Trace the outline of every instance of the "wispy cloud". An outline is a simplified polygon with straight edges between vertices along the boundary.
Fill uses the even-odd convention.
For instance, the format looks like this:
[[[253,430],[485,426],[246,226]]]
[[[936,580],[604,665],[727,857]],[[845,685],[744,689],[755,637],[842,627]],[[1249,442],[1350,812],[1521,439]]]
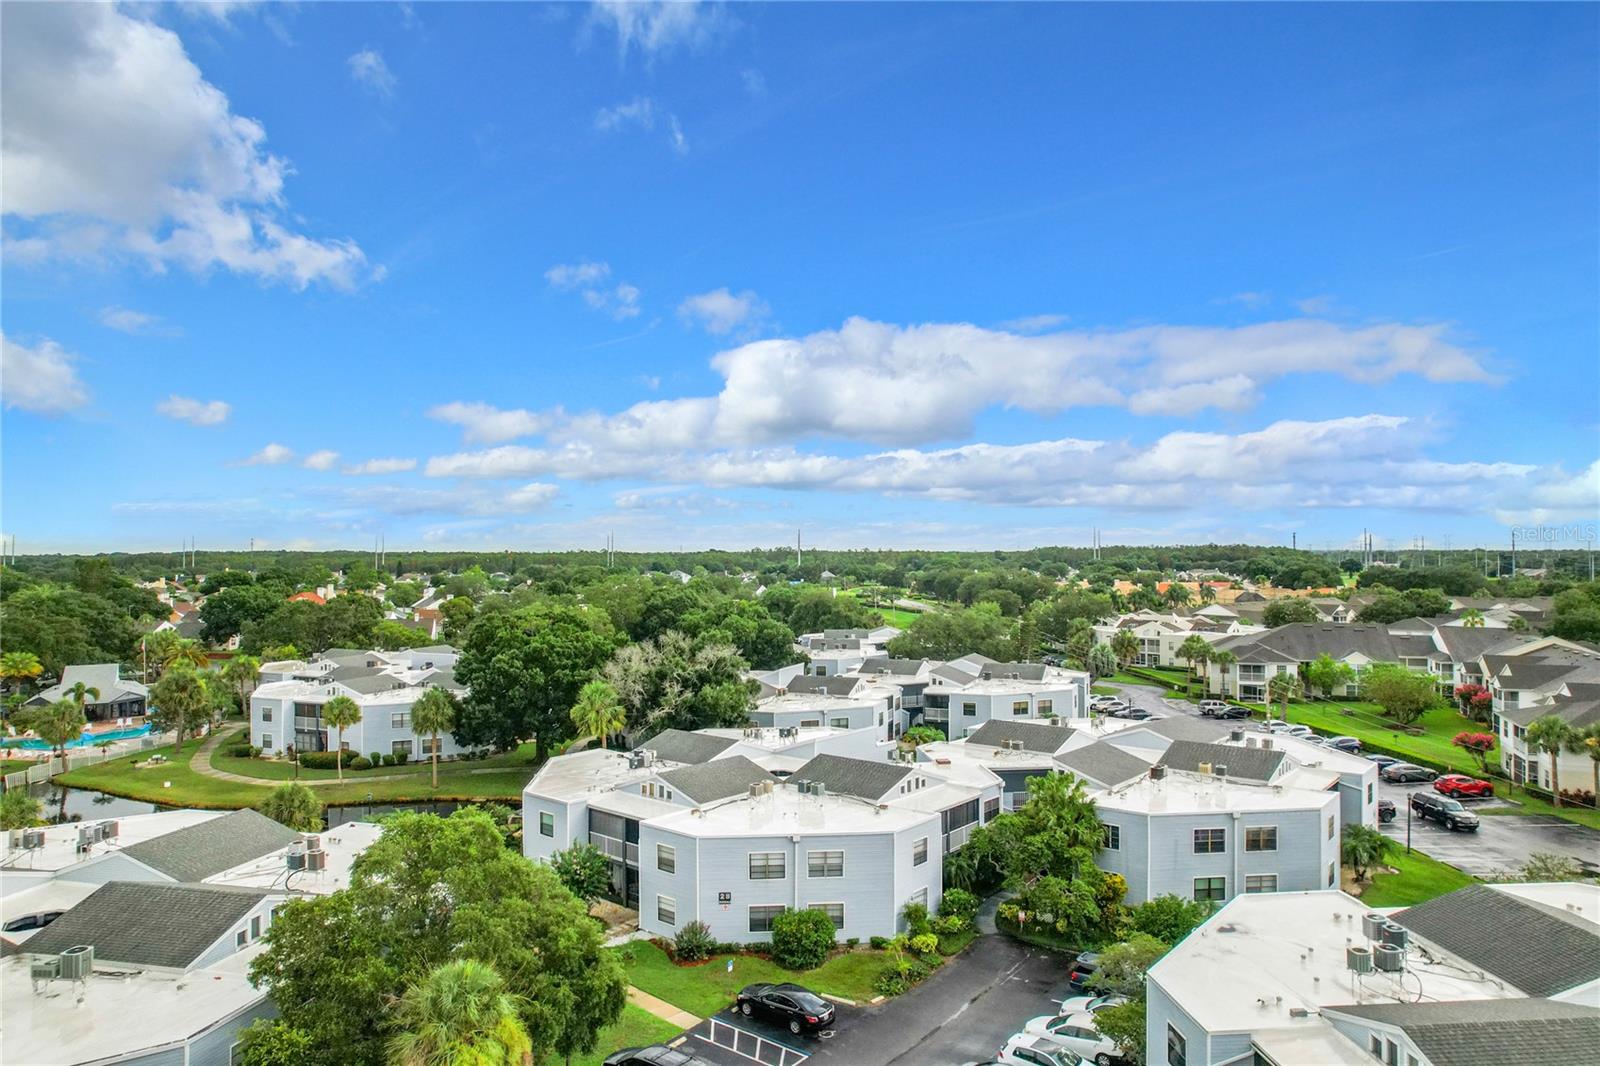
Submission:
[[[177,336],[182,332],[175,327],[165,324],[160,316],[139,311],[115,306],[109,306],[102,309],[97,316],[100,323],[108,328],[132,335],[146,335]]]
[[[1069,321],[1069,316],[1062,314],[1046,313],[1006,320],[998,324],[1000,329],[1010,332],[1030,334],[1044,332],[1059,327]]]
[[[303,460],[302,466],[307,469],[321,471],[333,469],[337,463],[339,456],[339,452],[325,449],[313,452]]]
[[[641,313],[639,288],[625,281],[620,281],[614,286],[609,284],[611,269],[608,263],[596,261],[583,261],[577,263],[556,265],[545,271],[544,276],[551,287],[561,291],[577,291],[587,306],[595,310],[601,311],[620,321],[635,317]]]
[[[167,417],[196,426],[206,427],[219,425],[226,421],[231,411],[231,405],[221,400],[203,401],[174,394],[156,405],[157,412]]]
[[[676,114],[663,109],[651,98],[641,96],[617,105],[599,109],[594,120],[594,127],[598,132],[613,133],[632,127],[648,131],[655,130],[659,124],[664,127],[669,145],[676,154],[685,155],[689,149],[689,143]]]
[[[703,4],[695,0],[596,0],[591,11],[590,24],[615,31],[619,56],[624,59],[635,49],[649,58],[679,49],[693,49],[705,46],[735,23],[720,5]]]
[[[386,98],[392,96],[397,85],[397,80],[381,54],[376,49],[365,48],[348,57],[347,64],[351,78],[358,84],[376,95]]]
[[[686,323],[699,326],[714,336],[723,336],[737,332],[748,332],[759,326],[769,313],[768,305],[749,289],[735,295],[726,286],[718,289],[688,297],[679,305],[678,314]]]
[[[291,461],[296,457],[293,450],[281,444],[273,442],[266,445],[257,452],[241,461],[239,465],[252,466],[283,465]]]
[[[343,468],[345,474],[356,476],[387,475],[414,470],[418,464],[415,458],[376,458]]]

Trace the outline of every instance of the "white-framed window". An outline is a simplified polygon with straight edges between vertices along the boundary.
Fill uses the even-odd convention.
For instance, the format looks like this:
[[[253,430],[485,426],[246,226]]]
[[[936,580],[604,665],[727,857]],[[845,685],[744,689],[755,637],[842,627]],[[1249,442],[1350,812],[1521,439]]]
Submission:
[[[404,729],[409,728],[410,719],[409,712],[391,712],[391,728],[398,729]]]
[[[1245,894],[1252,894],[1276,892],[1278,885],[1278,878],[1276,874],[1258,874],[1254,875],[1247,875],[1245,881]]]
[[[909,901],[912,904],[920,905],[926,908],[928,899],[928,890],[924,887],[912,894]]]
[[[273,737],[269,734],[264,734],[260,739],[259,747],[265,750],[270,750],[273,746]]]
[[[414,745],[412,740],[397,740],[391,742],[392,754],[397,755],[405,754],[408,757],[412,755]]]
[[[1226,828],[1205,828],[1193,830],[1193,853],[1200,854],[1222,853],[1226,851]]]
[[[437,754],[442,752],[442,738],[424,738],[421,742],[421,752],[425,755],[430,755]]]
[[[848,717],[834,717],[829,720],[830,727],[840,729],[846,729],[850,726]]]
[[[1053,714],[1053,699],[1042,699],[1037,702],[1037,711],[1040,716],[1047,716]]]
[[[820,664],[815,666],[815,676],[823,677],[827,676],[827,666]]]
[[[657,918],[660,923],[671,926],[676,924],[676,906],[674,898],[658,894],[656,898],[657,906]]]
[[[1250,852],[1275,852],[1277,848],[1277,826],[1259,826],[1245,828],[1245,851]]]
[[[657,843],[657,869],[662,872],[675,873],[676,867],[675,846]]]
[[[1327,817],[1327,838],[1330,840],[1334,838],[1336,830],[1336,816],[1331,814]]]
[[[245,947],[248,941],[247,930],[241,929],[236,932],[236,947],[241,948]]]
[[[962,706],[962,715],[965,717],[976,717],[976,702],[963,701]]]
[[[1014,716],[1024,716],[1028,714],[1029,710],[1029,704],[1027,700],[1013,701],[1012,711]]]
[[[803,719],[800,723],[801,728],[815,728],[820,726],[820,719]]]
[[[1186,1038],[1169,1023],[1167,1027],[1167,1052],[1166,1061],[1169,1066],[1187,1066],[1186,1059]]]
[[[261,936],[262,922],[261,916],[257,915],[252,917],[250,925],[250,939],[253,940],[257,939]]]
[[[268,723],[273,721],[272,707],[268,705],[263,705],[261,709],[261,722]]]
[[[539,831],[542,836],[549,837],[553,837],[554,833],[554,820],[553,813],[549,812],[540,812],[539,817]]]
[[[1102,849],[1107,850],[1120,850],[1120,826],[1102,824]]]
[[[1337,863],[1329,863],[1327,881],[1327,887],[1331,888],[1334,887],[1337,881]]]
[[[1198,901],[1223,901],[1226,897],[1226,877],[1202,877],[1193,879],[1193,898]]]
[[[843,930],[845,922],[845,906],[843,902],[826,902],[822,903],[810,903],[807,909],[823,912],[830,918],[836,930]]]
[[[753,905],[748,908],[748,927],[750,932],[770,932],[772,928],[772,920],[787,909],[781,905]]]
[[[913,866],[919,866],[925,864],[928,859],[928,838],[924,837],[916,840],[913,847]]]
[[[748,878],[753,880],[784,879],[786,875],[785,852],[753,852],[748,854]]]
[[[1376,1034],[1369,1034],[1369,1052],[1373,1057],[1381,1060],[1383,1047],[1382,1046],[1382,1039]]]
[[[230,1045],[228,1062],[229,1066],[238,1066],[242,1061],[242,1056],[241,1052],[243,1044],[242,1041],[235,1041]]]
[[[839,878],[844,876],[844,852],[839,850],[808,851],[808,876],[812,878]]]
[[[1366,787],[1366,801],[1369,803],[1373,802],[1375,795],[1375,784],[1369,782]]]

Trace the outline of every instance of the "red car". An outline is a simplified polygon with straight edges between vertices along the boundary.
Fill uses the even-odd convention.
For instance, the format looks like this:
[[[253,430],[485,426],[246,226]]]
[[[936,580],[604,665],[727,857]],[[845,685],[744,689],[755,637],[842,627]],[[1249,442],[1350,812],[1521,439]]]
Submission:
[[[1493,786],[1491,782],[1459,774],[1448,774],[1436,778],[1433,783],[1434,789],[1441,794],[1458,797],[1465,796],[1493,796]]]

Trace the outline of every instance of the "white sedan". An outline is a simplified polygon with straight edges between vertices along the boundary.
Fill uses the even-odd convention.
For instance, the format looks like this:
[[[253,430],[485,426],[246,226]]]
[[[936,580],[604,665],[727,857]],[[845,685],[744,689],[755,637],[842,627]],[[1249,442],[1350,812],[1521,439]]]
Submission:
[[[1085,1060],[1093,1062],[1098,1066],[1110,1066],[1120,1058],[1116,1044],[1097,1030],[1092,1013],[1080,1013],[1058,1016],[1047,1023],[1043,1036]]]
[[[1082,1061],[1077,1055],[1051,1040],[1027,1034],[1020,1033],[1011,1037],[996,1055],[994,1062],[1006,1066],[1083,1066]]]
[[[1100,994],[1069,997],[1061,1001],[1056,1017],[1085,1013],[1092,1014],[1108,1007],[1117,1006],[1127,1002],[1127,997],[1116,994]],[[1033,1021],[1051,1021],[1051,1017],[1047,1016]]]

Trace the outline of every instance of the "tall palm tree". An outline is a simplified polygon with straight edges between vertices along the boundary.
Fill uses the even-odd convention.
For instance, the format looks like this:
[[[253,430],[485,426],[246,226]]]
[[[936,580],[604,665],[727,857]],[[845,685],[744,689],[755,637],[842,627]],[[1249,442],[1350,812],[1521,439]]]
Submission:
[[[80,712],[84,712],[88,703],[97,703],[101,697],[101,691],[97,688],[79,680],[65,690],[66,697],[75,703]]]
[[[36,653],[25,651],[10,651],[0,655],[0,677],[9,685],[20,691],[23,682],[36,678],[43,672],[43,666]]]
[[[222,665],[219,671],[220,676],[235,688],[239,696],[239,702],[248,717],[249,711],[249,696],[259,681],[260,660],[253,656],[240,654],[235,656]]]
[[[596,737],[599,741],[602,749],[606,748],[607,737],[622,729],[626,723],[626,713],[615,690],[610,683],[602,679],[597,679],[584,684],[570,713],[572,721],[581,734]]]
[[[19,713],[17,724],[19,728],[32,731],[50,746],[58,756],[64,759],[66,745],[80,737],[87,723],[82,704],[69,697],[54,702],[44,707],[33,708]]]
[[[1200,583],[1198,597],[1200,602],[1203,606],[1212,604],[1216,601],[1217,597],[1216,589],[1208,582],[1203,581]]]
[[[1555,714],[1547,714],[1537,719],[1527,727],[1525,739],[1528,747],[1537,753],[1549,754],[1551,761],[1551,790],[1555,806],[1562,806],[1559,778],[1559,754],[1573,742],[1576,732],[1572,726]]]
[[[1591,761],[1594,775],[1592,792],[1595,804],[1600,807],[1600,722],[1595,722],[1581,729],[1575,729],[1573,735],[1566,744],[1567,750],[1575,754],[1587,755]]]
[[[164,670],[184,665],[199,669],[205,667],[210,661],[205,649],[195,640],[178,640],[173,642],[164,649],[160,664]]]
[[[338,779],[342,782],[342,754],[344,747],[343,737],[345,729],[359,723],[362,718],[361,706],[348,696],[334,696],[323,705],[321,717],[325,724],[337,730],[336,768],[338,772]]]
[[[439,741],[440,733],[452,731],[455,721],[455,700],[446,690],[436,687],[428,687],[411,708],[411,727],[414,734],[431,736],[432,787],[437,788],[437,772]]]
[[[1463,627],[1474,628],[1483,628],[1487,622],[1481,610],[1473,608],[1464,611],[1460,617],[1461,623]]]
[[[1297,699],[1305,689],[1297,673],[1277,673],[1269,680],[1267,689],[1269,702],[1276,702],[1280,704],[1280,718],[1286,719],[1287,704],[1292,700]]]
[[[150,716],[152,727],[159,731],[173,730],[175,736],[174,755],[179,753],[186,734],[210,718],[210,699],[203,680],[193,669],[184,666],[166,672],[150,691]]]
[[[521,1000],[506,991],[502,978],[491,965],[472,959],[464,959],[439,965],[406,990],[396,1005],[394,1019],[398,1032],[389,1042],[390,1060],[396,1066],[521,1066],[531,1057],[532,1043],[520,1016]]]
[[[1237,662],[1237,654],[1225,649],[1213,649],[1209,655],[1209,662],[1219,667],[1221,673],[1220,680],[1220,694],[1224,697],[1228,696],[1227,674],[1229,667]]]
[[[1139,638],[1129,630],[1124,629],[1118,631],[1113,637],[1110,643],[1111,648],[1122,667],[1126,668],[1141,652],[1141,643]]]
[[[1352,867],[1357,881],[1365,881],[1369,868],[1382,862],[1395,846],[1394,840],[1372,827],[1361,825],[1350,825],[1343,828],[1341,840],[1341,859],[1344,865]]]
[[[1209,643],[1197,634],[1192,634],[1183,641],[1175,652],[1175,657],[1188,663],[1189,679],[1192,683],[1195,676],[1197,667],[1207,661],[1210,655],[1211,647]]]

